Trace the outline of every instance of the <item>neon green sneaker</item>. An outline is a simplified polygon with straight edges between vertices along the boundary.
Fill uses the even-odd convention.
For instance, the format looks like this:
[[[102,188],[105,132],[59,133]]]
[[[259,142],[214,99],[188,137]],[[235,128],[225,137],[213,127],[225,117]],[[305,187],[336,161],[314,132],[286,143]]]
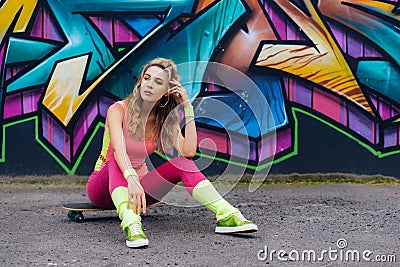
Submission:
[[[142,222],[137,222],[130,225],[125,229],[126,233],[126,245],[131,248],[137,248],[146,246],[150,243],[149,242],[145,234],[144,235],[143,227],[141,223]]]
[[[235,213],[234,213],[226,218],[221,220],[217,222],[217,227],[216,225],[215,233],[223,234],[240,233],[247,233],[256,232],[258,229],[257,225],[252,222],[248,220],[239,212]]]

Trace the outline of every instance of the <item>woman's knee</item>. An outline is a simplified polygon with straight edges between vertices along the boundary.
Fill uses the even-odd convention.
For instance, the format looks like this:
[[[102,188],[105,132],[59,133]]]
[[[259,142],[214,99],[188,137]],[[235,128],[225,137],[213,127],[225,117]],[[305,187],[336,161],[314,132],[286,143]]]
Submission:
[[[87,196],[92,203],[99,207],[107,209],[112,209],[113,205],[110,194],[108,192],[108,179],[101,174],[97,173],[93,173],[89,178],[89,179],[86,186],[86,192]]]
[[[192,159],[189,159],[182,156],[178,156],[180,157],[176,157],[169,161],[169,163],[173,165],[174,167],[179,169],[183,171],[190,172],[198,172],[199,170],[197,166],[195,164]]]

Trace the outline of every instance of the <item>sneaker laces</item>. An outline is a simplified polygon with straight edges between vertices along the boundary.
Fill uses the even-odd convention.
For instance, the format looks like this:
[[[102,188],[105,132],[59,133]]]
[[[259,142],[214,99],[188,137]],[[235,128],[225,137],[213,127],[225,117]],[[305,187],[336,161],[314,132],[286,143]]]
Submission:
[[[132,236],[139,235],[143,233],[143,231],[140,223],[133,223],[135,224],[131,224],[129,227]]]
[[[241,212],[240,212],[236,214],[236,216],[244,221],[249,221],[249,220],[245,218]]]

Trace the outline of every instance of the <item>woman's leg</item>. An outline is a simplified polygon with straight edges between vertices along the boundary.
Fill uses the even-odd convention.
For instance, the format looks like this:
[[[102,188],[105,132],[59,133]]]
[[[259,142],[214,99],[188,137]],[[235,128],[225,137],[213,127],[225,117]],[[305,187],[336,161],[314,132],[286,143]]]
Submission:
[[[191,196],[194,187],[195,187],[199,181],[206,180],[206,178],[198,169],[194,164],[192,160],[187,159],[183,157],[177,157],[161,165],[154,170],[141,177],[140,182],[146,193],[146,194],[159,201],[181,180]]]
[[[230,233],[242,231],[252,231],[257,230],[257,226],[245,219],[241,214],[239,210],[228,203],[216,190],[203,174],[199,170],[192,160],[187,159],[183,157],[176,157],[143,176],[140,180],[141,185],[145,191],[146,195],[147,204],[151,204],[155,201],[160,201],[176,184],[181,181],[189,193],[199,202],[215,213],[218,223],[216,230],[219,233]],[[140,216],[136,215],[133,211],[126,208],[128,191],[127,190],[127,182],[114,159],[109,163],[110,177],[110,190],[114,204],[116,207],[122,221],[121,226],[125,229],[129,224],[140,222]]]
[[[140,216],[134,213],[133,209],[127,209],[128,197],[128,185],[127,181],[124,177],[123,174],[114,158],[108,162],[109,168],[109,184],[108,193],[111,197],[113,203],[121,220],[121,227],[124,229],[131,224],[136,222],[140,222],[141,220]]]
[[[222,220],[239,211],[231,205],[218,193],[214,187],[200,171],[192,160],[181,157],[177,157],[158,167],[141,178],[140,182],[146,193],[146,195],[150,195],[154,199],[161,200],[178,182],[182,181],[189,194],[193,196],[196,200],[208,208],[216,214],[217,220]]]
[[[109,182],[108,165],[105,165],[100,171],[92,173],[89,178],[86,187],[86,192],[89,199],[92,203],[101,208],[108,209],[113,209],[114,207],[111,197],[109,193]]]
[[[149,241],[143,231],[143,228],[141,222],[141,217],[133,212],[133,204],[130,209],[127,208],[128,200],[128,183],[114,158],[108,163],[109,167],[109,186],[107,194],[111,196],[112,202],[116,208],[120,219],[121,219],[121,226],[126,232],[126,245],[129,247],[140,247],[148,245]]]

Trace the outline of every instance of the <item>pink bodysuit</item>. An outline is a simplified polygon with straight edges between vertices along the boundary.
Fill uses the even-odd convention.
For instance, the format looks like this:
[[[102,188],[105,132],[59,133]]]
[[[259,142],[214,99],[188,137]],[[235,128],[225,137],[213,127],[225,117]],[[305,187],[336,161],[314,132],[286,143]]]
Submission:
[[[122,101],[116,102],[121,105],[124,109],[125,114],[124,119],[123,127],[123,131],[126,147],[126,152],[132,165],[136,171],[140,178],[149,172],[148,171],[145,161],[146,157],[154,152],[155,148],[155,144],[153,139],[154,135],[149,140],[143,141],[139,141],[130,134],[128,128],[125,126],[128,125],[128,117],[126,114],[127,109],[126,104]],[[101,152],[95,166],[95,171],[100,171],[114,156],[110,140],[107,121],[106,121],[104,134],[103,139],[103,144]]]

